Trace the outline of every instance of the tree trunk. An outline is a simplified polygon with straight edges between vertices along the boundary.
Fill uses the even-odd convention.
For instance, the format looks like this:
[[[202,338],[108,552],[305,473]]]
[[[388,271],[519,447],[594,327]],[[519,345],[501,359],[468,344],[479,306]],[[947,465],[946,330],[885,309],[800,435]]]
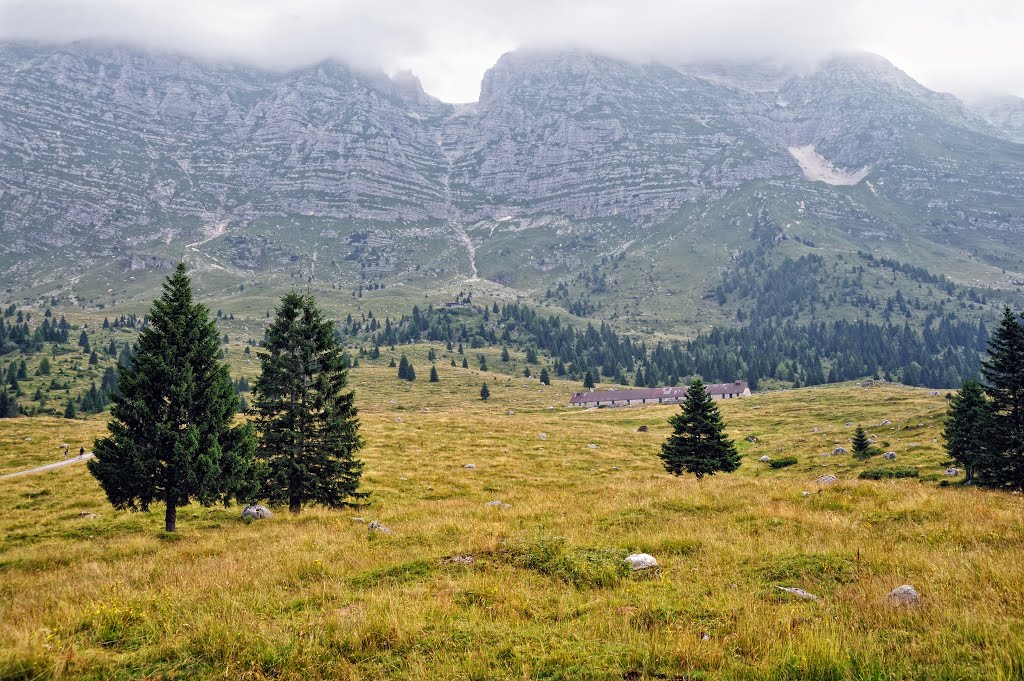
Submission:
[[[298,514],[301,512],[302,502],[301,497],[296,495],[290,497],[289,510],[293,514]]]
[[[165,516],[165,532],[176,532],[176,513],[177,507],[174,499],[168,497]]]

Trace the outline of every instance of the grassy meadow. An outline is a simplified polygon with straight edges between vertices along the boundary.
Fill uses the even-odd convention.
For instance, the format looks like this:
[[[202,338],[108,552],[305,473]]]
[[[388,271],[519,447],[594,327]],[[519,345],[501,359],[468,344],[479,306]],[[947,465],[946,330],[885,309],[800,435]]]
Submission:
[[[577,384],[540,385],[537,380],[450,366],[450,353],[437,359],[441,382],[430,385],[424,347],[409,349],[419,380],[399,382],[384,358],[351,371],[364,435],[368,506],[343,510],[311,509],[249,524],[239,520],[240,508],[182,508],[177,535],[162,534],[162,507],[148,514],[113,511],[83,464],[0,482],[0,679],[703,679],[1024,679],[1024,497],[949,484],[939,437],[946,401],[922,389],[848,384],[759,395],[719,404],[745,459],[738,473],[698,480],[665,475],[656,454],[676,407],[576,410],[564,406]],[[76,421],[39,417],[0,421],[0,473],[59,459],[61,442],[76,448],[104,431],[102,417]],[[856,461],[849,455],[822,456],[848,444],[854,425],[862,423],[897,460]],[[621,560],[635,550],[653,554],[662,566],[656,574],[630,574]],[[886,603],[886,592],[909,583],[923,595],[920,606],[906,608]],[[863,470],[910,468],[917,478],[860,480]],[[800,587],[818,596],[817,602],[793,598],[775,587]],[[792,466],[774,470],[757,458],[796,456]],[[369,534],[372,519],[390,527],[391,534]],[[478,400],[480,382],[487,379],[492,398]],[[815,483],[825,473],[839,477],[834,485]],[[487,364],[501,364],[492,348]]]

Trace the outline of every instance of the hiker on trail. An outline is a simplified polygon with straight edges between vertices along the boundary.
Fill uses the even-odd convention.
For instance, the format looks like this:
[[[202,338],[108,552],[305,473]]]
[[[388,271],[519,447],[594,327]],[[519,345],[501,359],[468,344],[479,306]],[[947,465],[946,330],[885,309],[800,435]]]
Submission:
[[[80,447],[79,457],[83,457],[85,452],[84,447]]]
[[[68,448],[69,447],[66,446],[62,447],[62,450],[64,458],[67,459],[68,457]]]

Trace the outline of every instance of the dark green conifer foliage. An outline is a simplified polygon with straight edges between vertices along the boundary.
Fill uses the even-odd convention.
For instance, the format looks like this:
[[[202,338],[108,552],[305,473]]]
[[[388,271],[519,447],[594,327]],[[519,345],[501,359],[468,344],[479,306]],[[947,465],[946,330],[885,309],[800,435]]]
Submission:
[[[506,362],[510,361],[510,354],[507,347],[503,346],[501,356],[502,361]]]
[[[260,436],[258,456],[267,473],[263,494],[273,504],[287,504],[291,512],[299,514],[304,504],[314,503],[330,507],[341,507],[368,495],[357,490],[364,465],[355,455],[362,445],[353,392],[347,389],[347,368],[342,346],[336,340],[333,325],[318,308],[312,295],[292,292],[284,296],[266,336],[263,352],[258,352],[263,371],[253,387],[252,412],[256,429]]]
[[[943,435],[945,440],[945,448],[951,460],[965,469],[966,481],[973,481],[977,473],[981,479],[988,478],[990,473],[992,448],[990,443],[992,414],[991,408],[983,387],[978,381],[969,380],[964,383],[959,392],[950,399]]]
[[[485,401],[489,399],[490,395],[489,389],[486,383],[484,383],[481,388],[480,395],[481,400]]]
[[[468,361],[468,357],[467,359],[464,355],[462,362],[462,368],[469,368]]]
[[[595,387],[594,378],[589,370],[584,374],[583,385],[584,390],[593,390]]]
[[[96,458],[87,464],[115,508],[148,510],[153,502],[162,501],[166,503],[165,527],[168,532],[176,531],[176,509],[194,500],[206,506],[253,494],[252,460],[255,442],[249,426],[232,426],[238,400],[226,365],[217,361],[219,334],[207,308],[193,300],[190,278],[181,263],[164,284],[164,294],[154,302],[129,366],[121,366],[107,436],[96,441],[94,448]]]
[[[545,385],[550,385],[550,378],[548,370],[545,366],[541,371],[539,378],[540,382]]]
[[[982,373],[986,383],[985,390],[991,400],[992,415],[990,428],[992,448],[997,454],[986,461],[984,477],[992,481],[1015,487],[1024,487],[1024,324],[1009,308],[1005,308],[1003,318],[991,338],[988,347],[989,358],[982,362]]]
[[[13,418],[19,415],[19,407],[17,401],[17,396],[9,394],[5,386],[0,386],[0,418]]]
[[[854,435],[852,439],[853,455],[858,458],[867,458],[871,455],[872,451],[871,443],[863,427],[857,426]]]
[[[663,445],[659,455],[666,470],[676,476],[691,472],[699,479],[717,472],[733,472],[740,466],[740,457],[733,442],[724,434],[724,425],[719,410],[700,379],[695,379],[690,386],[680,412],[669,419],[674,431]]]
[[[429,382],[435,383],[439,381],[439,376],[435,365],[432,365],[430,373]]]

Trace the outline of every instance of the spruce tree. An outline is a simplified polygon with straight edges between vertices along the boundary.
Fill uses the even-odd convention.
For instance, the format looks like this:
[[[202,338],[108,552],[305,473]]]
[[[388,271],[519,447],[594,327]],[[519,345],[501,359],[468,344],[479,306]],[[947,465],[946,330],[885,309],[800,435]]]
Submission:
[[[503,345],[501,356],[502,361],[506,362],[510,361],[510,355],[507,347]]]
[[[468,358],[464,357],[463,356],[462,367],[462,368],[467,369],[469,368],[468,362]]]
[[[740,457],[733,442],[724,434],[724,425],[719,410],[700,379],[695,379],[690,386],[680,412],[669,419],[674,431],[663,445],[659,455],[666,470],[676,476],[691,472],[699,479],[717,472],[733,472],[740,466]]]
[[[985,390],[991,400],[991,440],[994,456],[988,458],[984,477],[996,483],[1017,487],[1024,487],[1024,323],[1008,308],[1004,308],[1003,318],[989,341],[988,359],[982,362],[982,373],[986,383]]]
[[[584,374],[583,385],[584,390],[593,390],[595,387],[594,378],[589,370]]]
[[[430,373],[429,382],[434,383],[439,382],[439,376],[435,365],[432,365]]]
[[[337,508],[367,495],[357,491],[364,464],[354,456],[362,445],[353,391],[347,390],[347,370],[343,349],[335,338],[333,325],[318,308],[312,295],[293,293],[285,295],[267,332],[264,352],[258,353],[263,371],[253,387],[252,413],[259,437],[258,456],[268,474],[263,487],[266,498],[273,504],[287,504],[291,513],[299,513],[304,504],[313,503]]]
[[[976,380],[967,380],[962,386],[959,393],[950,398],[943,435],[945,442],[945,448],[951,460],[964,468],[967,483],[973,481],[977,473],[982,480],[989,476],[991,467],[991,408],[983,386]]]
[[[857,458],[865,459],[871,456],[872,452],[872,448],[871,443],[863,427],[857,426],[852,439],[853,455]]]
[[[154,501],[166,503],[165,530],[175,532],[177,509],[195,500],[206,506],[253,494],[252,459],[255,443],[249,426],[232,426],[238,400],[226,365],[217,361],[219,334],[207,308],[193,300],[192,288],[184,264],[180,264],[164,284],[162,296],[154,302],[128,366],[120,368],[107,437],[95,441],[95,457],[88,465],[114,507],[147,510]]]
[[[490,398],[490,391],[485,381],[482,386],[480,393],[481,400],[486,401]]]
[[[73,419],[77,418],[77,414],[75,406],[73,399],[69,397],[66,403],[63,418],[68,419]]]
[[[550,378],[548,370],[545,366],[541,371],[539,378],[540,382],[544,385],[550,385]]]

